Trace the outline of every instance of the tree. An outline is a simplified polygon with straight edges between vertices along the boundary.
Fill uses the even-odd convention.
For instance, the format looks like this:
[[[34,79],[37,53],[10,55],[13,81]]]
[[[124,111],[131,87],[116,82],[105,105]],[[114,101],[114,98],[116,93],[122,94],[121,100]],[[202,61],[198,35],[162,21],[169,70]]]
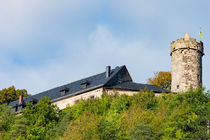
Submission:
[[[68,130],[66,132],[64,138],[61,139],[66,140],[99,140],[98,129],[99,124],[97,116],[87,111],[85,111],[84,113],[75,120],[71,121],[69,124]]]
[[[142,124],[138,124],[140,125],[137,125],[134,129],[130,131],[130,139],[133,140],[155,140],[160,139],[160,133],[154,131],[152,127],[153,126]]]
[[[1,105],[0,106],[0,139],[6,139],[7,133],[10,129],[12,125],[13,124],[15,119],[15,115],[11,110],[11,108],[7,108],[5,104]]]
[[[28,126],[27,121],[23,116],[18,116],[20,117],[17,117],[15,121],[13,126],[11,127],[10,136],[10,137],[14,138],[18,139],[16,138],[21,138],[25,137],[24,138],[26,137],[27,127]]]
[[[35,105],[32,105],[32,103],[28,103],[25,109],[24,111],[23,109],[23,116],[26,120],[28,124],[27,133],[26,139],[44,139],[48,130],[54,127],[57,123],[59,119],[59,109],[55,105],[51,104],[50,99],[46,97],[42,99]]]
[[[14,86],[11,86],[11,87],[0,90],[0,104],[4,104],[5,103],[7,104],[13,101],[18,100],[19,97],[22,93],[23,97],[27,97],[30,96],[25,89],[18,89],[16,90]]]
[[[155,75],[154,78],[148,78],[148,79],[147,83],[150,84],[152,84],[164,89],[169,90],[171,89],[171,72],[159,71],[161,72],[157,72],[153,74]]]

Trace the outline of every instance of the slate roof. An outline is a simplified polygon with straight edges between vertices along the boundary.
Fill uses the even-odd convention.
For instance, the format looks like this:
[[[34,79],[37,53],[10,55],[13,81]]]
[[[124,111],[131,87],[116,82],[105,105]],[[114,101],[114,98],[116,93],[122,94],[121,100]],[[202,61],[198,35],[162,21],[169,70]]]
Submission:
[[[115,89],[124,90],[139,91],[145,89],[150,90],[148,91],[152,91],[156,93],[160,93],[164,92],[167,93],[168,91],[158,87],[154,85],[147,84],[143,84],[131,82],[125,82],[123,83],[109,87],[106,88]]]
[[[38,101],[45,96],[51,98],[52,103],[54,101],[61,100],[61,99],[76,95],[81,94],[90,90],[92,90],[100,87],[111,88],[126,90],[131,90],[138,91],[147,87],[148,90],[152,90],[159,93],[162,92],[166,92],[166,91],[153,85],[140,84],[132,82],[132,78],[127,70],[126,66],[121,66],[111,70],[110,72],[110,76],[106,78],[106,72],[101,73],[96,75],[85,78],[71,83],[54,88],[40,93],[32,96],[23,98],[24,103],[29,102]],[[19,101],[17,100],[12,102],[7,106],[17,107]],[[82,85],[87,84],[84,86]]]
[[[51,98],[52,101],[66,97],[70,95],[82,93],[96,88],[101,87],[107,83],[114,75],[124,68],[126,67],[124,66],[120,66],[122,67],[117,67],[110,72],[110,77],[106,78],[106,72],[101,73],[96,75],[85,78],[71,83],[45,91],[38,94],[32,96],[26,97],[23,98],[24,102],[28,102],[34,100],[32,99],[39,100],[45,96]],[[69,90],[63,97],[61,96],[60,91],[65,90],[67,87]],[[15,106],[17,105],[19,101],[17,100],[12,102],[7,106]],[[82,88],[81,84],[82,84],[88,81],[91,84],[87,85],[87,88]]]

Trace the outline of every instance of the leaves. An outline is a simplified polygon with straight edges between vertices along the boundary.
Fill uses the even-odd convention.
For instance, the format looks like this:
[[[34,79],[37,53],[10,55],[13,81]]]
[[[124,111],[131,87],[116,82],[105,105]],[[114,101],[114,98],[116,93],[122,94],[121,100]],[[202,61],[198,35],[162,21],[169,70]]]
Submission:
[[[207,133],[207,122],[210,117],[210,101],[209,94],[204,92],[203,88],[195,90],[191,90],[185,93],[179,94],[163,94],[160,96],[156,97],[154,93],[144,90],[132,96],[123,95],[119,96],[118,94],[112,95],[104,94],[101,98],[97,98],[93,100],[82,100],[74,106],[70,106],[60,112],[57,107],[52,104],[51,103],[49,98],[44,98],[35,105],[28,103],[21,116],[15,117],[11,110],[2,105],[0,108],[0,139],[66,139],[72,139],[76,140],[87,139],[108,139],[110,140],[119,139],[125,140],[132,139],[198,139],[210,137]]]
[[[160,72],[156,72],[154,78],[149,78],[147,82],[148,84],[152,84],[164,89],[169,90],[170,92],[171,86],[171,72],[167,72],[161,71]]]
[[[24,98],[25,97],[30,96],[25,89],[19,90],[21,89],[17,89],[17,91],[14,86],[11,86],[11,87],[0,90],[0,104],[4,104],[5,103],[7,104],[13,101],[18,100],[20,95],[22,94]]]

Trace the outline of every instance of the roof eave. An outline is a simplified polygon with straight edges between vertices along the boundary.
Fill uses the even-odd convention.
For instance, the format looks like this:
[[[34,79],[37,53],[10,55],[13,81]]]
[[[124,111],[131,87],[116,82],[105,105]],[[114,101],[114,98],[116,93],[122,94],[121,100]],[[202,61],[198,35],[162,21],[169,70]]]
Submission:
[[[105,87],[105,89],[111,89],[122,90],[131,91],[135,91],[139,92],[140,91],[144,89],[135,90],[137,89],[129,89],[117,88],[109,87]],[[165,91],[159,91],[153,90],[149,90],[147,91],[152,91],[156,93],[165,93],[163,92],[169,93]]]
[[[99,88],[104,86],[104,84],[100,84],[100,85],[89,88],[84,90],[73,93],[62,97],[51,100],[51,102],[54,102],[64,99],[74,96],[81,94],[85,92],[86,92]]]

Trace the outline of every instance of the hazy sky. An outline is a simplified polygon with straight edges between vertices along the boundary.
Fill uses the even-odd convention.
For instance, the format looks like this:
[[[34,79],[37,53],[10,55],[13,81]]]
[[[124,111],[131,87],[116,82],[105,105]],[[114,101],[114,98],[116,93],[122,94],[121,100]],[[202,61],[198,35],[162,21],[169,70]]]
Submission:
[[[65,84],[99,73],[104,72],[107,65],[111,65],[113,68],[117,66],[126,65],[134,81],[141,83],[146,83],[148,77],[152,77],[154,72],[161,71],[171,71],[170,47],[170,43],[181,37],[187,32],[194,38],[199,39],[198,33],[201,26],[202,28],[205,55],[203,58],[203,85],[210,90],[210,37],[210,0],[176,0],[172,1],[166,0],[0,0],[0,89],[14,85],[17,89],[27,89],[30,94],[35,94],[48,89]]]

